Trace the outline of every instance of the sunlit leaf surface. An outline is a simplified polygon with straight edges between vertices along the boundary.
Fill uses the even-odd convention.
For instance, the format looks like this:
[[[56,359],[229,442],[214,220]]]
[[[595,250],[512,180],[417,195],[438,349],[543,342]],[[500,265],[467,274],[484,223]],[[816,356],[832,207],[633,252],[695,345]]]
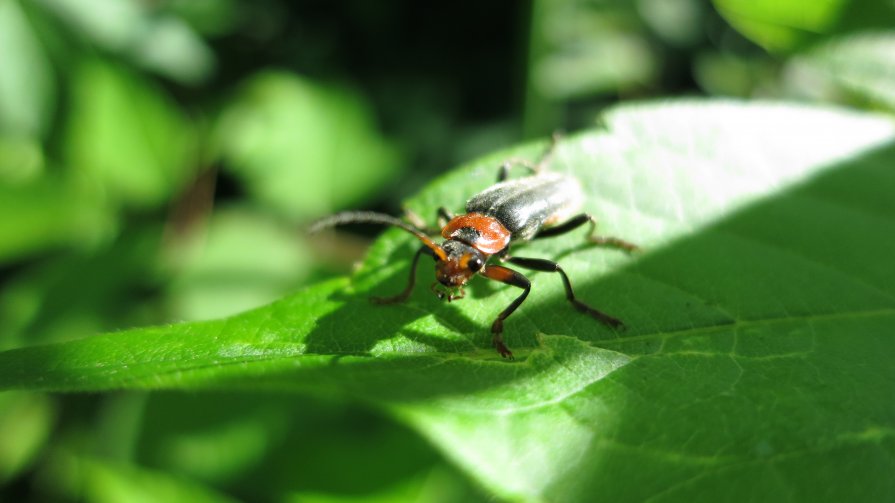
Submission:
[[[430,263],[421,265],[419,289],[404,306],[373,306],[366,296],[400,291],[415,244],[405,234],[392,230],[378,241],[355,278],[326,281],[264,308],[223,320],[132,330],[69,343],[0,352],[0,385],[6,388],[82,391],[133,388],[278,390],[355,397],[388,411],[411,425],[472,476],[500,496],[555,501],[810,501],[880,501],[895,498],[895,479],[891,478],[895,441],[895,368],[890,364],[895,324],[895,200],[891,197],[895,128],[889,118],[805,106],[692,101],[619,107],[603,117],[603,128],[562,141],[552,169],[576,174],[591,197],[586,209],[601,218],[601,231],[635,241],[646,250],[635,256],[582,246],[579,232],[515,250],[514,255],[557,258],[569,273],[580,297],[625,321],[628,330],[618,333],[574,312],[564,300],[559,278],[533,273],[533,294],[507,322],[507,339],[518,360],[503,362],[489,346],[489,322],[519,291],[477,280],[465,300],[444,305],[427,292]],[[515,156],[537,157],[540,145],[495,154],[449,174],[409,203],[416,212],[429,217],[440,204],[460,211],[466,197],[492,183],[499,161]]]

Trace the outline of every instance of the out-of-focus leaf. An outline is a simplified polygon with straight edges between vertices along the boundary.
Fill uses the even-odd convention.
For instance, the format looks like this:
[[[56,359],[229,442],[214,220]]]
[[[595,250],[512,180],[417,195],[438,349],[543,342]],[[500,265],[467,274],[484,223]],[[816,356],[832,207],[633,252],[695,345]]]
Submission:
[[[124,50],[132,44],[135,37],[139,36],[144,8],[140,2],[129,0],[120,1],[112,0],[36,0],[37,3],[48,9],[81,33],[87,36],[97,44],[113,50]]]
[[[128,0],[36,0],[42,5],[57,15],[82,36],[105,49],[128,57],[135,63],[163,75],[184,83],[197,83],[209,77],[214,67],[214,54],[201,38],[183,20],[160,11],[151,3]]]
[[[122,463],[107,461],[97,458],[90,458],[63,451],[56,455],[55,463],[49,472],[58,486],[42,489],[57,498],[62,497],[66,500],[85,501],[89,503],[155,503],[159,502],[174,503],[233,503],[237,501],[211,488],[186,478]]]
[[[643,19],[655,33],[671,44],[677,46],[688,46],[697,42],[703,37],[704,23],[704,4],[696,0],[637,0],[638,12]]]
[[[213,393],[191,394],[156,393],[151,395],[144,414],[144,431],[138,443],[140,464],[227,488],[237,495],[266,494],[272,497],[297,491],[307,491],[337,495],[360,495],[387,489],[409,478],[415,479],[443,463],[430,445],[403,425],[358,406],[270,393]]]
[[[715,5],[720,13],[736,28],[742,33],[759,44],[771,50],[783,50],[792,48],[804,43],[806,39],[831,29],[836,23],[838,15],[842,8],[850,0],[829,0],[810,2],[798,0],[714,0]]]
[[[11,136],[39,136],[46,132],[55,102],[55,86],[53,72],[41,46],[20,6],[19,0],[7,0],[0,3],[0,133]]]
[[[237,485],[244,474],[256,468],[299,424],[294,424],[288,412],[291,408],[283,400],[265,395],[258,397],[240,394],[178,394],[158,393],[150,395],[144,414],[143,428],[137,445],[139,458],[144,464],[217,485]]]
[[[572,0],[537,0],[532,3],[527,66],[528,70],[522,133],[527,137],[538,137],[552,133],[560,122],[589,125],[599,109],[568,104],[573,100],[591,99],[603,95],[633,94],[652,85],[659,74],[660,60],[647,25],[638,11],[638,3],[622,0],[611,0],[595,2]],[[686,15],[681,8],[677,13]]]
[[[630,86],[646,84],[654,77],[656,65],[647,42],[641,37],[623,32],[611,33],[603,32],[598,39],[576,44],[550,53],[538,62],[533,75],[534,83],[544,95],[554,99],[565,99],[602,93],[613,93]]]
[[[631,87],[644,85],[656,75],[657,61],[646,39],[645,30],[638,26],[641,22],[628,2],[602,2],[597,5],[573,1],[538,1],[532,28],[532,36],[538,39],[532,59],[532,82],[537,92],[550,99],[557,100],[609,92],[614,93]]]
[[[7,392],[0,394],[0,485],[14,477],[31,463],[46,443],[50,435],[55,420],[55,409],[53,401],[43,394]]]
[[[377,490],[354,494],[312,491],[306,490],[288,495],[283,501],[290,503],[391,503],[395,502],[408,503],[458,503],[495,502],[495,497],[486,495],[470,486],[469,481],[462,478],[456,472],[445,467],[438,467],[427,472]]]
[[[764,88],[771,88],[770,83],[776,83],[778,79],[778,68],[765,58],[756,58],[740,57],[731,53],[712,52],[702,54],[696,58],[693,71],[695,80],[704,91],[714,96],[749,97],[761,93]]]
[[[121,388],[206,388],[267,389],[356,398],[385,409],[414,427],[463,469],[501,497],[563,501],[591,501],[596,493],[610,501],[772,500],[886,501],[895,498],[895,481],[890,477],[895,439],[895,368],[890,363],[895,323],[895,201],[891,196],[895,125],[889,117],[825,108],[781,104],[690,101],[618,107],[604,117],[605,128],[564,140],[555,154],[552,169],[576,175],[590,196],[585,209],[601,218],[601,232],[630,239],[649,250],[635,259],[610,250],[581,249],[582,232],[518,248],[516,255],[557,257],[574,282],[577,295],[627,322],[627,331],[617,333],[573,311],[555,274],[532,274],[534,289],[528,301],[508,320],[506,336],[519,361],[502,362],[489,345],[488,327],[496,314],[518,296],[519,290],[478,282],[461,302],[445,304],[420,290],[404,306],[371,306],[368,295],[396,292],[405,284],[409,259],[418,242],[394,229],[378,241],[355,278],[329,280],[264,308],[222,320],[133,330],[61,344],[0,352],[0,387],[87,391]],[[541,145],[496,153],[437,181],[409,204],[418,214],[431,215],[440,204],[458,210],[471,193],[492,183],[497,165],[508,157],[535,157]]]
[[[11,187],[32,182],[44,171],[44,157],[40,144],[32,138],[22,137],[0,136],[0,185]]]
[[[166,3],[166,8],[191,25],[199,32],[205,35],[221,35],[231,32],[240,20],[243,8],[252,8],[246,4],[233,0],[171,0]]]
[[[294,289],[310,267],[310,258],[300,237],[301,230],[287,226],[259,212],[232,208],[215,212],[205,233],[182,258],[171,286],[171,303],[177,319],[190,320],[207,319],[226,316],[271,302]]]
[[[111,243],[41,261],[11,277],[0,292],[0,348],[18,347],[24,344],[54,342],[87,336],[102,330],[123,326],[143,325],[156,323],[163,319],[153,301],[154,285],[157,280],[158,230],[135,227],[128,230]]]
[[[836,95],[841,99],[843,94],[868,104],[884,107],[891,111],[895,111],[895,31],[886,31],[851,35],[833,39],[790,61],[787,68],[788,82],[792,91],[802,96],[810,96],[830,99]]]
[[[145,68],[183,83],[190,84],[198,84],[210,77],[215,67],[214,54],[188,25],[180,19],[168,16],[161,16],[147,25],[142,36],[129,52],[135,62]]]
[[[37,252],[57,247],[89,248],[107,236],[113,227],[102,205],[95,200],[97,192],[82,184],[46,177],[25,183],[9,184],[0,183],[0,229],[0,263],[16,260]]]
[[[347,207],[379,189],[397,176],[401,165],[395,148],[378,133],[369,105],[358,95],[345,89],[325,88],[293,75],[282,73],[266,73],[253,78],[242,87],[235,100],[225,111],[218,125],[217,138],[220,153],[229,169],[245,182],[252,195],[291,218],[301,219],[329,212],[336,208]]]
[[[153,207],[165,202],[189,180],[196,168],[195,136],[190,124],[166,95],[148,81],[119,67],[97,61],[82,62],[75,74],[65,141],[67,167],[88,175],[102,185],[109,200],[137,207]]]
[[[715,7],[736,29],[749,38],[769,50],[786,52],[800,48],[834,34],[858,31],[870,28],[890,28],[895,22],[895,4],[887,1],[869,0],[822,0],[814,1],[792,0],[714,0]]]

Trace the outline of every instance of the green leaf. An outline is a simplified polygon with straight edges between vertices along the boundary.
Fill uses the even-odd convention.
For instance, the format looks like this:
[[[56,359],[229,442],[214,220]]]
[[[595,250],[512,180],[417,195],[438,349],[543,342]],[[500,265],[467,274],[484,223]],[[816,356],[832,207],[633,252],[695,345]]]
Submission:
[[[161,501],[176,503],[233,503],[235,500],[212,489],[184,478],[120,463],[107,462],[99,459],[78,456],[65,452],[56,455],[53,477],[57,484],[41,489],[43,493],[52,492],[59,498],[61,492],[68,493],[61,499],[83,501],[94,503],[112,503],[124,501],[139,503],[149,503]],[[59,481],[63,481],[60,488]]]
[[[124,326],[144,325],[158,321],[157,306],[147,300],[148,293],[157,290],[158,278],[157,264],[153,261],[159,248],[161,229],[156,225],[135,225],[130,226],[113,241],[101,243],[79,253],[62,253],[19,269],[3,286],[0,296],[0,346],[4,349],[32,344],[78,339],[98,332]],[[87,226],[74,226],[70,229],[54,226],[40,230],[44,232],[52,231],[71,240],[67,244],[81,247],[100,236],[91,236]],[[54,222],[53,217],[45,220],[25,220],[35,226]],[[63,219],[67,213],[61,208],[55,218]],[[76,213],[76,206],[68,209],[69,214]],[[21,222],[20,227],[25,228],[27,224]]]
[[[185,320],[209,319],[229,315],[272,302],[295,288],[310,269],[311,259],[294,229],[256,211],[237,207],[216,210],[202,239],[188,245],[176,267],[175,277],[171,285],[170,303],[178,318]]]
[[[34,139],[22,137],[6,137],[0,136],[0,185],[11,186],[23,185],[36,179],[44,172],[45,161],[41,145]]]
[[[86,173],[106,190],[110,199],[139,207],[154,207],[170,198],[192,176],[196,161],[194,132],[186,119],[166,95],[149,81],[122,68],[96,60],[84,62],[78,67],[73,87],[72,108],[68,121],[65,142],[67,162],[71,169]]]
[[[787,68],[791,87],[802,95],[825,97],[822,93],[859,98],[858,101],[884,107],[890,111],[895,111],[895,31],[863,33],[835,38],[790,61]]]
[[[830,35],[841,34],[873,28],[890,28],[895,21],[895,7],[889,2],[880,2],[875,0],[713,0],[719,12],[742,34],[771,51],[792,51],[821,40]]]
[[[6,484],[15,477],[35,459],[49,439],[55,420],[55,405],[46,395],[33,393],[14,393],[0,393],[0,483]]]
[[[358,405],[294,396],[285,401],[281,395],[265,393],[215,393],[191,394],[158,392],[149,395],[142,417],[137,459],[139,463],[218,487],[225,485],[231,494],[253,495],[264,494],[269,501],[280,501],[276,496],[298,492],[352,500],[382,492],[389,493],[409,480],[414,482],[409,489],[420,492],[424,477],[428,479],[433,471],[440,471],[453,482],[453,493],[472,492],[459,473],[449,468],[428,443],[403,425]],[[457,497],[438,501],[471,501]],[[392,497],[392,501],[405,501],[409,499]]]
[[[38,4],[58,17],[82,37],[106,50],[120,54],[136,64],[184,84],[197,84],[209,79],[216,63],[211,49],[205,42],[183,19],[167,12],[162,6],[137,2],[123,2],[115,0],[38,0]]]
[[[785,0],[781,1],[767,0],[752,1],[736,0],[715,0],[714,3],[720,13],[736,28],[746,36],[766,48],[779,50],[791,48],[800,44],[809,36],[829,29],[835,24],[837,15],[843,4],[847,4],[849,0],[832,0],[809,2],[798,0]]]
[[[624,320],[629,329],[618,333],[575,313],[564,299],[558,277],[532,273],[533,293],[506,325],[507,337],[518,361],[503,362],[488,345],[490,321],[519,291],[477,280],[462,302],[440,303],[422,286],[405,305],[371,306],[366,296],[398,291],[406,280],[408,259],[417,245],[404,233],[392,229],[376,243],[355,278],[329,280],[266,307],[223,320],[132,330],[59,345],[31,347],[0,353],[1,387],[71,391],[141,388],[277,390],[354,397],[384,409],[411,425],[468,473],[500,496],[550,501],[640,500],[889,500],[895,497],[895,481],[890,477],[895,443],[895,368],[890,364],[895,324],[895,201],[892,197],[895,126],[888,118],[827,108],[765,103],[689,101],[618,107],[604,117],[605,128],[563,140],[556,154],[552,169],[575,174],[591,196],[586,209],[601,219],[601,232],[637,241],[647,251],[637,256],[579,246],[583,235],[576,233],[519,248],[514,254],[557,258],[571,277],[579,297]],[[416,212],[430,216],[440,204],[459,211],[466,197],[493,182],[497,164],[511,156],[535,157],[543,146],[534,145],[497,153],[444,176],[409,204]]]
[[[178,17],[189,23],[197,32],[206,37],[210,38],[227,34],[235,30],[245,18],[243,9],[250,7],[240,3],[236,0],[172,0],[165,4],[165,8]]]
[[[267,72],[254,77],[244,85],[233,102],[223,113],[217,125],[217,139],[221,156],[226,161],[225,168],[233,171],[245,184],[254,197],[289,217],[296,219],[305,219],[351,205],[398,176],[398,152],[378,132],[371,109],[361,96],[349,90],[323,87],[291,74],[280,72]]]
[[[105,213],[106,208],[95,199],[98,191],[76,180],[50,176],[46,176],[20,183],[0,183],[0,215],[7,215],[0,219],[0,264],[21,259],[27,255],[58,247],[87,248],[106,238],[111,231],[110,217]]]
[[[0,132],[17,136],[38,136],[45,133],[50,121],[52,109],[55,103],[55,84],[52,69],[40,43],[18,0],[0,1],[0,64],[3,68],[0,72]]]

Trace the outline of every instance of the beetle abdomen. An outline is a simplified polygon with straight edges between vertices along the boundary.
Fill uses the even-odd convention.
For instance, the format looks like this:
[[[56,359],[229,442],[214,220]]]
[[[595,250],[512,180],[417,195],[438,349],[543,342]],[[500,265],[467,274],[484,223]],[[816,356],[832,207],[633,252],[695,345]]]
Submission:
[[[527,240],[532,238],[540,228],[559,223],[568,218],[580,209],[583,199],[582,189],[576,179],[556,173],[545,173],[501,182],[473,197],[466,203],[466,212],[477,213],[497,218],[512,234],[512,240]]]

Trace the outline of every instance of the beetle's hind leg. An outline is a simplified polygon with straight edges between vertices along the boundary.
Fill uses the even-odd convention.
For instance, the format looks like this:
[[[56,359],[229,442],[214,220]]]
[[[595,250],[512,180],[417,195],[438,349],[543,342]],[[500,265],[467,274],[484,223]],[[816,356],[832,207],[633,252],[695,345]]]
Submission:
[[[513,158],[507,160],[500,166],[497,179],[498,183],[505,181],[509,176],[510,170],[514,167],[523,167],[530,171],[531,174],[536,174],[538,171],[538,165],[526,159]]]
[[[575,309],[594,318],[604,324],[614,328],[622,328],[624,325],[620,320],[609,315],[578,300],[575,295],[568,276],[558,263],[543,259],[515,257],[510,257],[505,260],[521,267],[532,270],[546,272],[555,272],[560,274],[564,287],[567,300],[572,304]]]
[[[559,133],[554,133],[549,144],[536,162],[525,159],[517,158],[511,158],[504,162],[499,169],[497,182],[503,182],[508,178],[510,170],[514,167],[522,167],[527,169],[533,175],[542,172],[551,161],[560,137]]]
[[[586,213],[582,213],[557,226],[540,230],[532,239],[538,239],[559,236],[574,230],[590,222],[590,229],[586,238],[588,242],[601,246],[607,246],[624,250],[630,253],[640,250],[639,246],[619,238],[608,236],[599,236],[595,235],[596,227],[596,219],[592,216]]]
[[[450,221],[454,219],[456,215],[444,207],[442,206],[437,209],[437,220],[439,228],[439,233],[441,228],[444,228]]]

